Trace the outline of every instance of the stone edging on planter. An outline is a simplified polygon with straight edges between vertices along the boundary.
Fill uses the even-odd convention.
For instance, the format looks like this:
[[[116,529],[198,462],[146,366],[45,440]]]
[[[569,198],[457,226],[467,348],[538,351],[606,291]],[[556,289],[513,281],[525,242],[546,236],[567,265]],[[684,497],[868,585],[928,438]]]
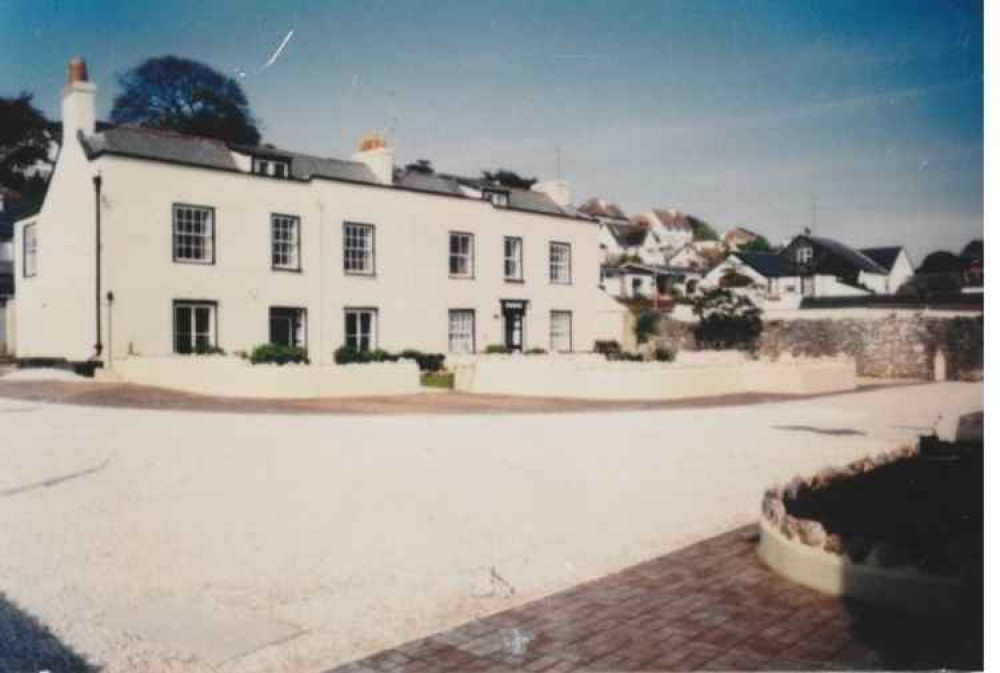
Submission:
[[[834,481],[862,474],[892,462],[917,455],[917,446],[908,446],[897,450],[858,460],[841,469],[828,468],[809,479],[796,478],[783,487],[770,488],[763,498],[758,553],[762,561],[774,571],[790,580],[829,595],[847,597],[915,612],[955,615],[959,608],[960,581],[957,576],[933,575],[908,564],[899,550],[886,543],[875,544],[864,538],[843,539],[838,535],[828,533],[820,522],[797,518],[787,513],[784,498],[792,500],[804,489],[820,488]]]

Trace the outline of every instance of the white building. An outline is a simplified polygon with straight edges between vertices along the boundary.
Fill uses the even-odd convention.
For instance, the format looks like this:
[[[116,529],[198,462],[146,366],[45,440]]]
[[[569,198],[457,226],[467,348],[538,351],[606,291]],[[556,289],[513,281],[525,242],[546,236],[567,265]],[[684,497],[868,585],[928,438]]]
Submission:
[[[698,287],[703,291],[719,287],[738,289],[759,299],[795,303],[806,297],[867,297],[883,294],[893,294],[914,272],[902,247],[882,248],[859,251],[831,239],[805,235],[795,236],[779,253],[748,252],[731,254],[704,277]]]
[[[778,302],[791,307],[797,307],[802,296],[805,281],[798,274],[796,268],[779,255],[772,253],[748,252],[746,253],[731,253],[719,264],[706,274],[699,284],[699,290],[703,292],[719,288],[724,288],[749,297],[762,306],[764,302]]]
[[[269,148],[235,147],[215,140],[127,127],[95,132],[95,85],[88,81],[82,61],[74,63],[62,98],[63,146],[41,212],[16,224],[15,247],[18,272],[17,341],[20,358],[104,359],[132,354],[159,356],[218,348],[237,353],[267,342],[301,345],[315,363],[328,364],[339,346],[455,352],[478,351],[491,344],[556,351],[590,350],[596,339],[621,339],[622,309],[599,289],[599,224],[569,208],[565,183],[536,189],[472,189],[456,179],[394,171],[392,151],[378,138],[367,138],[350,162]]]
[[[694,228],[688,216],[675,209],[654,209],[640,215],[640,221],[648,226],[652,235],[653,243],[665,252],[677,250],[693,242],[694,238]]]
[[[870,248],[860,249],[861,253],[878,264],[889,272],[884,292],[895,295],[901,286],[913,277],[915,271],[911,260],[902,246],[890,246],[888,247]]]

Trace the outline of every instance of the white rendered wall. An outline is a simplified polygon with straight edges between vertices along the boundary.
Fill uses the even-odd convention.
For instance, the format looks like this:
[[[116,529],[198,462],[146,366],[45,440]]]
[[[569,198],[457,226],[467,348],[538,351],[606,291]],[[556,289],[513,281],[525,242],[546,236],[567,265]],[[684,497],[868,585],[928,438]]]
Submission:
[[[67,137],[62,144],[42,209],[36,216],[16,223],[14,245],[18,308],[16,331],[19,357],[65,357],[72,360],[84,360],[93,355],[96,338],[95,303],[95,199],[92,179],[99,168],[88,162],[72,128],[68,126]],[[25,277],[23,271],[23,233],[25,225],[34,223],[37,239],[37,274],[33,277]],[[78,100],[64,100],[64,120],[69,113],[84,115],[83,124],[87,124],[87,118]],[[134,198],[142,200],[142,191],[133,186]]]
[[[677,363],[606,362],[538,356],[489,356],[464,365],[455,364],[456,389],[477,393],[569,398],[633,400],[669,400],[748,393],[813,394],[855,389],[855,362],[847,357],[810,360],[761,361],[738,364],[733,362],[685,365]]]
[[[398,395],[420,392],[419,370],[412,360],[389,363],[319,366],[299,365],[252,365],[247,361],[235,357],[180,355],[163,357],[132,357],[113,362],[101,376],[137,384],[168,388],[197,394],[247,398],[291,399],[330,397]]]
[[[598,225],[583,221],[495,209],[487,202],[318,180],[306,183],[108,156],[89,164],[70,145],[71,162],[61,160],[39,222],[39,276],[22,285],[26,319],[20,323],[19,340],[31,354],[82,359],[91,355],[93,341],[93,197],[91,175],[99,169],[104,178],[103,221],[103,286],[115,296],[108,330],[109,310],[104,310],[105,345],[119,358],[127,354],[164,355],[172,352],[172,302],[176,299],[208,299],[218,304],[218,345],[232,353],[268,341],[268,312],[271,305],[307,308],[308,349],[313,363],[330,364],[334,350],[343,344],[343,311],[346,306],[378,308],[378,347],[394,350],[409,348],[446,352],[449,309],[475,309],[477,350],[502,340],[500,299],[528,299],[524,347],[549,348],[550,310],[573,311],[573,349],[590,349],[595,339],[621,339],[622,309],[599,289]],[[216,254],[215,264],[176,263],[172,258],[172,207],[174,202],[215,208]],[[375,224],[375,276],[348,276],[342,269],[342,230],[344,220]],[[302,267],[301,273],[271,270],[271,212],[301,217]],[[453,230],[475,234],[475,279],[453,279],[448,275],[448,233]],[[510,283],[503,280],[503,236],[524,237],[524,283]],[[549,283],[549,241],[568,242],[572,248],[572,285]]]
[[[914,275],[914,269],[910,260],[907,254],[904,250],[897,258],[895,263],[890,271],[888,283],[888,290],[890,294],[896,294],[899,288]]]

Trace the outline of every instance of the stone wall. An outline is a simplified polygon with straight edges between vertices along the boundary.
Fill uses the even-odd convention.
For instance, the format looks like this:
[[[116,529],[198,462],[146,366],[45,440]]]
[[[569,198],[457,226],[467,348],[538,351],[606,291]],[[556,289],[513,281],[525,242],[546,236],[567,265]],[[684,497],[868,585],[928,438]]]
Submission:
[[[795,356],[817,357],[845,354],[855,357],[858,375],[881,378],[913,378],[930,380],[934,378],[934,359],[939,349],[944,354],[946,365],[946,378],[950,380],[981,380],[983,375],[984,326],[982,316],[940,318],[912,315],[901,317],[892,315],[873,319],[854,318],[842,319],[767,321],[758,343],[758,355],[772,360],[786,353]],[[664,319],[658,344],[677,350],[695,349],[692,324]]]

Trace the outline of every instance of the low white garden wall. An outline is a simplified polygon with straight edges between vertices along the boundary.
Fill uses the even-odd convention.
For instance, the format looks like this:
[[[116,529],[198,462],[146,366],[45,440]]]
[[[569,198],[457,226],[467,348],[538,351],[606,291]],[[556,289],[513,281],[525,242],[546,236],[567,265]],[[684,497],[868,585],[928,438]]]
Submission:
[[[726,363],[707,363],[609,362],[598,356],[587,359],[563,358],[559,356],[485,356],[463,364],[453,363],[456,390],[476,393],[612,400],[670,400],[747,393],[811,394],[852,390],[856,387],[854,361],[848,358],[836,358],[807,360],[745,361],[728,358]]]
[[[241,358],[211,355],[193,356],[133,357],[114,361],[105,376],[136,384],[161,387],[199,394],[232,397],[286,399],[305,398],[378,396],[416,393],[420,390],[418,366],[411,360],[397,362],[341,365],[279,365],[267,364],[253,365]]]

